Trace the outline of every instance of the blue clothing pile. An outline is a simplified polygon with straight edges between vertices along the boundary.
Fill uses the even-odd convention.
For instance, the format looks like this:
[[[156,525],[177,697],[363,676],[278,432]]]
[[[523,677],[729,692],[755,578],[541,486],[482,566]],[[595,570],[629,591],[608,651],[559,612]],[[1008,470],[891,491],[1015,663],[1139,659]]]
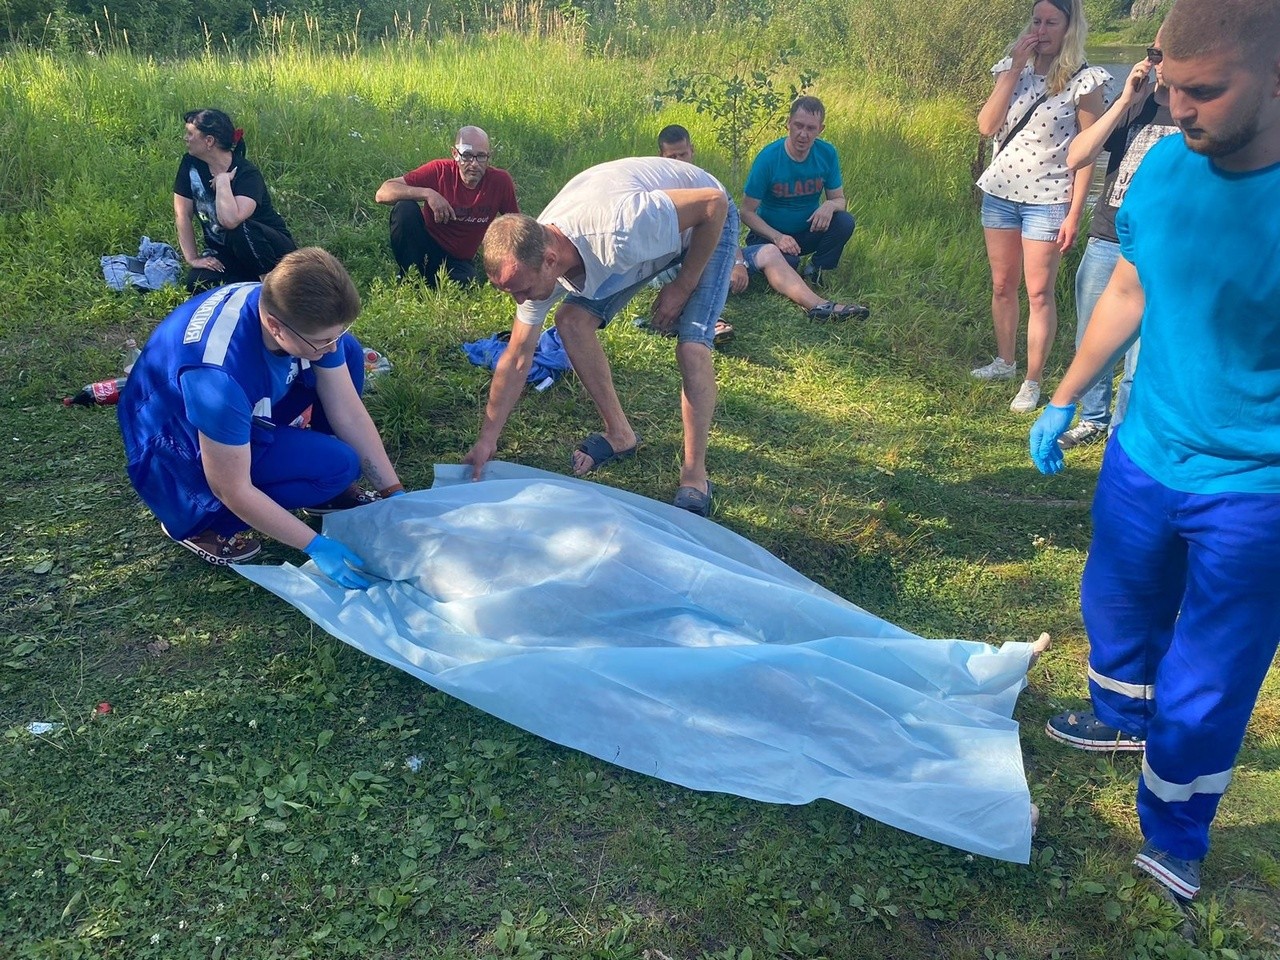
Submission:
[[[549,327],[541,333],[527,380],[539,390],[546,389],[573,368],[555,327]],[[473,365],[495,369],[499,359],[507,348],[510,338],[510,331],[502,331],[487,338],[463,344],[461,348]]]
[[[101,264],[105,281],[111,289],[121,291],[130,286],[145,290],[157,290],[164,286],[178,283],[181,271],[181,263],[175,250],[170,244],[152,241],[148,236],[142,236],[137,256],[113,255],[101,257]]]

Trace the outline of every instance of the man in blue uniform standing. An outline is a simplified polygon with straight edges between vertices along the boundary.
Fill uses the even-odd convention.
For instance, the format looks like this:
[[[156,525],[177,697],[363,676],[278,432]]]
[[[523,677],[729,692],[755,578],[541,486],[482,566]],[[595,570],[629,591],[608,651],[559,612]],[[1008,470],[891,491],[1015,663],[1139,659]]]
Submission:
[[[1233,769],[1257,695],[1280,641],[1280,426],[1280,97],[1280,6],[1272,0],[1178,0],[1164,22],[1162,78],[1173,118],[1183,132],[1154,144],[1135,175],[1116,222],[1122,255],[1092,317],[1077,355],[1030,436],[1031,457],[1043,473],[1058,472],[1064,462],[1057,440],[1070,424],[1075,401],[1141,331],[1143,372],[1135,381],[1127,418],[1106,452],[1093,507],[1093,538],[1082,581],[1082,612],[1090,640],[1089,677],[1093,711],[1069,711],[1049,720],[1049,736],[1085,750],[1146,750],[1136,799],[1144,843],[1134,863],[1183,899],[1197,894],[1212,821]]]
[[[349,330],[360,310],[360,298],[343,264],[320,248],[306,248],[286,255],[261,283],[241,283],[218,288],[179,307],[157,326],[132,370],[120,400],[119,415],[131,482],[169,536],[210,563],[221,565],[248,560],[261,549],[250,528],[306,552],[325,574],[344,587],[363,588],[369,583],[353,569],[362,563],[348,547],[316,533],[289,511],[305,507],[321,513],[377,500],[355,484],[362,474],[382,497],[403,492],[377,431],[359,396],[364,377],[363,350]],[[310,430],[292,425],[310,409]]]
[[[792,103],[787,124],[787,136],[764,147],[753,162],[745,184],[741,220],[750,229],[744,245],[775,244],[793,267],[798,267],[801,256],[813,254],[807,274],[814,284],[820,287],[822,271],[836,268],[856,225],[846,206],[841,169],[835,147],[819,137],[825,127],[825,106],[814,96],[800,96]]]

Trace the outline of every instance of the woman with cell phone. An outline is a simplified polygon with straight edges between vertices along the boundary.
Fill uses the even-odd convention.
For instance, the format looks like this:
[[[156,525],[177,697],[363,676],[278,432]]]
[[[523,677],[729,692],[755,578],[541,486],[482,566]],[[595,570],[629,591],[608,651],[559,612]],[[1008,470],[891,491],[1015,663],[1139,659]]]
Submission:
[[[1067,151],[1075,135],[1095,122],[1104,110],[1104,86],[1111,78],[1103,68],[1089,67],[1084,56],[1087,26],[1080,0],[1037,0],[1027,26],[992,70],[996,85],[977,117],[980,134],[994,139],[993,160],[976,182],[982,193],[982,221],[992,278],[992,312],[998,352],[991,362],[971,372],[979,380],[1015,380],[1018,374],[1016,347],[1020,316],[1019,287],[1025,278],[1029,306],[1026,376],[1009,409],[1029,413],[1038,406],[1043,369],[1058,327],[1054,288],[1060,259],[1078,237],[1091,175],[1091,167],[1073,172],[1067,168]]]

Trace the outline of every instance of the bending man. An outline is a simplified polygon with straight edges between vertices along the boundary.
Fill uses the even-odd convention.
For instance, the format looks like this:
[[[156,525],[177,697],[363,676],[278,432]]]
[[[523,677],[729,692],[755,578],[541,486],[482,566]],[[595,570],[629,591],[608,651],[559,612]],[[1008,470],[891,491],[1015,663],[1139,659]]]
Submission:
[[[570,181],[536,219],[521,215],[500,216],[490,227],[484,242],[484,261],[489,280],[519,304],[510,344],[497,366],[479,438],[464,458],[478,476],[496,450],[498,438],[521,393],[544,319],[558,302],[554,320],[577,375],[595,403],[605,426],[603,432],[590,434],[572,455],[573,474],[584,475],[611,461],[633,454],[639,441],[616,394],[609,365],[596,335],[657,273],[679,262],[679,272],[656,296],[650,321],[657,330],[676,330],[676,352],[682,379],[683,462],[674,504],[704,516],[710,512],[712,492],[706,469],[706,448],[716,397],[712,347],[715,325],[726,299],[737,247],[738,215],[722,185],[713,176],[690,164],[659,158],[630,158],[593,166]]]

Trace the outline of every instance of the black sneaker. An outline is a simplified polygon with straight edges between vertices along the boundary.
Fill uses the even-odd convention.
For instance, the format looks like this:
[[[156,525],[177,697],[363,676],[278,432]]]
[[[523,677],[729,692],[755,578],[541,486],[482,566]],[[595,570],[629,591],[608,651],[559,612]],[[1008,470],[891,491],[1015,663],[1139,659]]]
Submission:
[[[1052,738],[1082,750],[1102,752],[1136,752],[1145,750],[1145,739],[1133,736],[1103,723],[1090,711],[1066,711],[1051,718],[1046,725],[1046,733]]]
[[[329,514],[377,502],[382,498],[377,493],[353,486],[338,496],[322,504],[310,507],[303,508],[301,512],[306,516],[315,517],[322,517]]]
[[[1171,891],[1175,896],[1184,901],[1188,901],[1194,898],[1200,889],[1201,860],[1189,860],[1178,858],[1156,848],[1151,842],[1147,840],[1133,861],[1134,865],[1154,878]]]
[[[162,526],[162,532],[207,562],[219,566],[229,565],[246,561],[257,555],[263,549],[260,542],[251,532],[241,532],[229,537],[222,536],[210,529],[182,540],[177,540]]]
[[[1090,445],[1106,439],[1108,432],[1108,427],[1089,421],[1082,421],[1075,426],[1065,432],[1059,437],[1057,442],[1060,448],[1065,451],[1078,446]]]

